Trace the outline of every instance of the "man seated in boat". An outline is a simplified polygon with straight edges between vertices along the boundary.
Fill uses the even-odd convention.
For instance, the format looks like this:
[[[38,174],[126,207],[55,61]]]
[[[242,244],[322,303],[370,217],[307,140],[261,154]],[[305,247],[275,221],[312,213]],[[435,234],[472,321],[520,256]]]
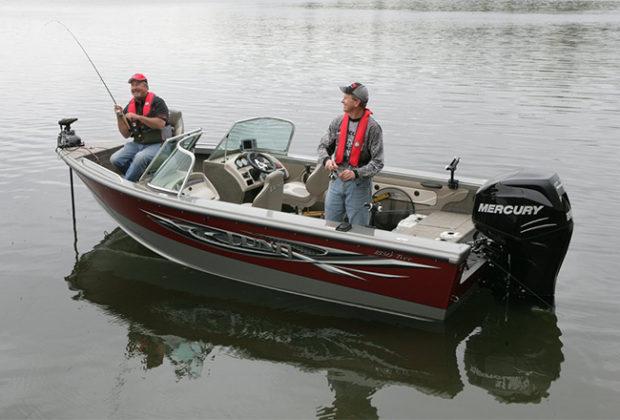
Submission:
[[[371,116],[372,112],[366,107],[369,98],[368,89],[362,84],[357,82],[340,88],[344,95],[342,100],[344,115],[336,117],[330,124],[327,132],[322,138],[318,148],[319,162],[333,173],[325,200],[325,220],[342,222],[346,214],[350,224],[368,225],[370,216],[364,205],[371,201],[372,177],[382,169],[384,164],[382,130],[380,126]]]
[[[129,103],[124,109],[119,106],[115,106],[118,129],[124,138],[133,137],[133,141],[127,143],[110,157],[110,162],[121,171],[129,181],[137,181],[155,156],[165,138],[169,137],[172,131],[167,124],[169,117],[169,110],[164,100],[149,91],[148,80],[143,74],[136,73],[128,81],[131,85],[132,98]]]

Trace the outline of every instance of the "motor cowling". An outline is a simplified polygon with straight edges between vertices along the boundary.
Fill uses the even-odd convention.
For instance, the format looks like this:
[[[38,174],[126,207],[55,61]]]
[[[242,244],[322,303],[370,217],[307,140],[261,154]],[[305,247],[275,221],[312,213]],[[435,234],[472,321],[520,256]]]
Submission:
[[[84,146],[84,144],[79,136],[75,134],[75,131],[71,129],[71,125],[79,119],[77,118],[67,118],[57,121],[60,127],[60,131],[58,135],[57,142],[57,147],[61,149]]]
[[[557,275],[567,251],[573,228],[573,223],[569,199],[557,174],[553,173],[541,173],[528,170],[522,170],[498,178],[483,185],[476,194],[472,218],[477,229],[491,240],[494,254],[502,257],[505,268],[518,283],[521,289],[543,299],[549,303],[553,303]]]

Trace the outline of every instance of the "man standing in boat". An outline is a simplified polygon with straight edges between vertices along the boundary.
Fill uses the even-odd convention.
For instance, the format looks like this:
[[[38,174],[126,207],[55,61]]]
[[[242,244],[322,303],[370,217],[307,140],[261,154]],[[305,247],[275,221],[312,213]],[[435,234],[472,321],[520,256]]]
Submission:
[[[169,110],[164,100],[149,91],[148,80],[142,73],[136,73],[128,81],[131,85],[132,98],[127,106],[123,110],[119,105],[115,106],[118,129],[124,138],[133,137],[133,141],[127,143],[110,157],[110,162],[125,174],[125,179],[132,181],[137,181],[145,170],[148,165],[157,153],[164,139],[170,136],[171,129],[167,124],[169,117]]]
[[[336,117],[330,124],[327,132],[322,138],[318,148],[319,162],[335,175],[330,183],[325,200],[325,220],[342,222],[346,214],[350,224],[368,225],[370,216],[364,205],[370,202],[372,195],[372,179],[384,166],[382,129],[372,116],[372,112],[366,108],[369,97],[368,90],[363,84],[356,82],[340,88],[344,95],[342,100],[344,115]]]

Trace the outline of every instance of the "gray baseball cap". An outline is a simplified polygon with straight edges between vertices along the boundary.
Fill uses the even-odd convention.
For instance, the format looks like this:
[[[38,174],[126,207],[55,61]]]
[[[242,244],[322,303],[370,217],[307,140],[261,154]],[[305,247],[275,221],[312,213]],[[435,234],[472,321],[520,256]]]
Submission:
[[[344,94],[350,94],[355,97],[359,99],[363,104],[367,103],[369,99],[369,95],[368,90],[364,85],[358,82],[354,82],[347,86],[341,86],[340,89]]]

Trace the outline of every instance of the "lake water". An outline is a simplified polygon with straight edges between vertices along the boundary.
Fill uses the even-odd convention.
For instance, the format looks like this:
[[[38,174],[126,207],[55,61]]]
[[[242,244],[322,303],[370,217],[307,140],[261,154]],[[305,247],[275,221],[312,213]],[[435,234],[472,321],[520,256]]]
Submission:
[[[4,1],[0,2],[0,114],[2,118],[0,182],[0,418],[616,418],[620,409],[620,257],[620,171],[620,1],[436,1],[428,0],[292,1],[77,2]],[[522,166],[557,170],[572,201],[576,229],[558,280],[555,313],[507,306],[480,293],[440,329],[362,317],[359,312],[241,286],[177,266],[150,253],[121,232],[80,182],[76,182],[77,250],[75,254],[67,167],[54,154],[58,119],[79,117],[74,127],[86,142],[104,139],[118,141],[111,100],[81,51],[65,30],[51,20],[61,20],[73,30],[91,55],[118,102],[129,100],[127,77],[138,70],[149,75],[151,89],[183,112],[186,128],[204,127],[207,141],[217,141],[234,120],[264,114],[292,119],[298,127],[292,153],[311,155],[330,120],[341,111],[339,85],[360,80],[370,88],[370,105],[384,130],[387,165],[440,172],[455,154],[462,158],[458,174],[488,177]],[[191,292],[165,290],[154,284],[170,281]]]

